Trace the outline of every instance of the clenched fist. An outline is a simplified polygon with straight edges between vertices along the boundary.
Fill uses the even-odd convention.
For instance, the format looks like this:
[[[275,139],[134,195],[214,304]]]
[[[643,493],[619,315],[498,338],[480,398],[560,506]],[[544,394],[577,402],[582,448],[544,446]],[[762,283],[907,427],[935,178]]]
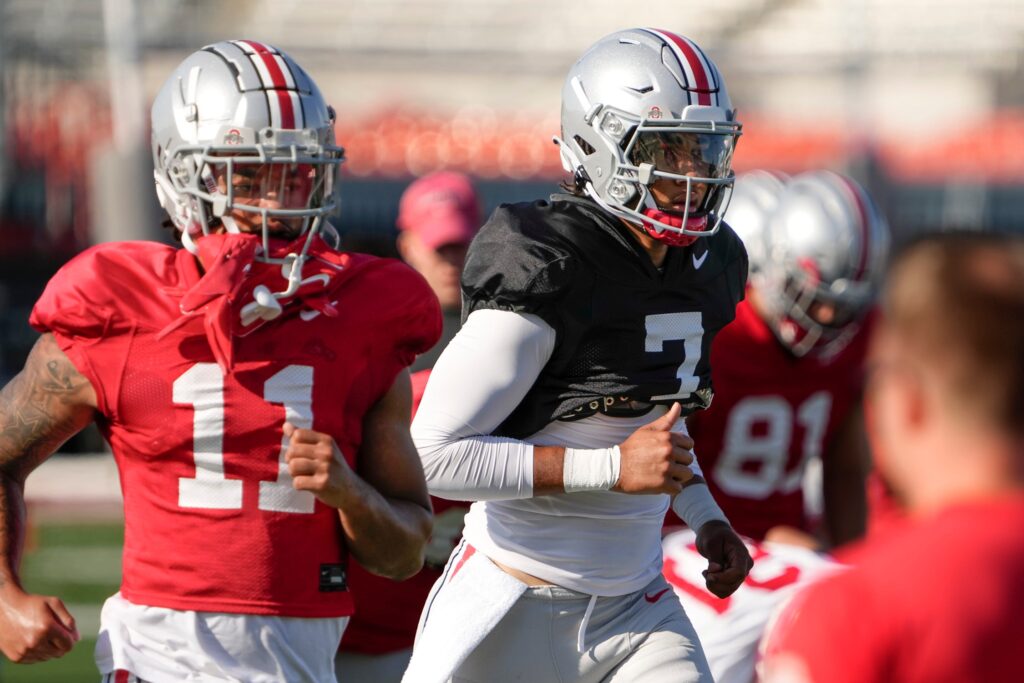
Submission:
[[[348,497],[353,473],[333,438],[326,434],[309,429],[300,429],[289,423],[284,423],[284,434],[290,441],[285,454],[285,459],[296,490],[309,491],[325,504],[331,507],[341,509]]]
[[[80,638],[74,619],[59,598],[25,593],[16,587],[8,585],[8,590],[0,592],[0,651],[13,662],[25,664],[39,662],[60,657],[66,654]]]
[[[720,520],[711,520],[702,525],[696,536],[696,546],[699,553],[710,561],[707,569],[702,571],[708,590],[719,598],[725,598],[732,594],[743,582],[753,566],[753,561],[745,545],[728,523]]]

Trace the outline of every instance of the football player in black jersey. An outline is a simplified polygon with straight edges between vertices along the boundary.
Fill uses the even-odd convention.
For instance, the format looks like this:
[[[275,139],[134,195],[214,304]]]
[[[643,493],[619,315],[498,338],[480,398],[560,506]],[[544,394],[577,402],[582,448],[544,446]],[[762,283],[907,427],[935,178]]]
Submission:
[[[593,45],[570,70],[563,92],[561,156],[573,178],[569,192],[539,202],[499,206],[471,246],[462,282],[464,326],[437,362],[412,429],[434,496],[476,501],[467,517],[464,539],[428,599],[406,680],[541,681],[711,681],[707,663],[692,627],[661,573],[660,527],[669,504],[697,533],[697,548],[710,561],[705,575],[708,589],[723,598],[739,587],[752,565],[749,554],[706,489],[681,417],[711,403],[709,352],[714,334],[731,321],[744,294],[748,262],[742,243],[720,217],[732,183],[731,156],[740,128],[716,66],[695,43],[667,31],[639,29],[617,32]]]

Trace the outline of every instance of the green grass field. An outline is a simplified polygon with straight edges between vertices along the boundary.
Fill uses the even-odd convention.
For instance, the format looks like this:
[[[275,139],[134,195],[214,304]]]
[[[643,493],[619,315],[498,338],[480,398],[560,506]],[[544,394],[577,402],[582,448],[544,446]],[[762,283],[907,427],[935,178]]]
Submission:
[[[0,657],[0,680],[4,683],[98,683],[100,677],[93,660],[93,651],[99,624],[100,608],[104,600],[119,588],[123,531],[121,523],[90,522],[84,523],[41,521],[34,524],[33,533],[22,564],[22,578],[26,588],[32,592],[60,597],[75,616],[82,638],[68,655],[58,660],[32,665],[14,665]]]

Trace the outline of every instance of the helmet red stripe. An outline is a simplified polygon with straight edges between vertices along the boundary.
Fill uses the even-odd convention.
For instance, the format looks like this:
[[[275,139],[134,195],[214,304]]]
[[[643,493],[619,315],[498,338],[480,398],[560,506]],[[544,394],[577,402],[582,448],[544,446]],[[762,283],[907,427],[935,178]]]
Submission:
[[[657,31],[658,34],[667,40],[677,48],[676,52],[685,59],[695,77],[695,86],[694,90],[698,96],[698,104],[711,106],[711,95],[713,79],[708,72],[706,64],[701,58],[694,47],[688,40],[677,35],[666,31]]]
[[[268,88],[274,91],[277,97],[281,114],[281,128],[286,129],[295,129],[295,117],[293,105],[289,93],[286,79],[275,57],[275,53],[267,46],[258,42],[247,40],[241,41],[251,47],[262,62],[271,78],[271,83]]]

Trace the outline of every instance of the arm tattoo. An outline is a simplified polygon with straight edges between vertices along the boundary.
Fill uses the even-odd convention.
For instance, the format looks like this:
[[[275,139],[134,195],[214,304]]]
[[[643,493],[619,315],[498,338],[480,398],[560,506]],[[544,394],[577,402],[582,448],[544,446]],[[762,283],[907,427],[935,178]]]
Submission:
[[[22,372],[0,391],[0,470],[23,477],[71,436],[92,420],[95,394],[89,381],[81,375],[60,349],[50,334],[41,337],[32,350]]]
[[[96,398],[93,388],[87,379],[81,375],[59,347],[51,334],[45,334],[35,344],[23,369],[0,393],[0,587],[11,581],[18,583],[18,569],[24,539],[25,511],[23,488],[25,479],[32,470],[72,435],[84,427],[93,417]]]

